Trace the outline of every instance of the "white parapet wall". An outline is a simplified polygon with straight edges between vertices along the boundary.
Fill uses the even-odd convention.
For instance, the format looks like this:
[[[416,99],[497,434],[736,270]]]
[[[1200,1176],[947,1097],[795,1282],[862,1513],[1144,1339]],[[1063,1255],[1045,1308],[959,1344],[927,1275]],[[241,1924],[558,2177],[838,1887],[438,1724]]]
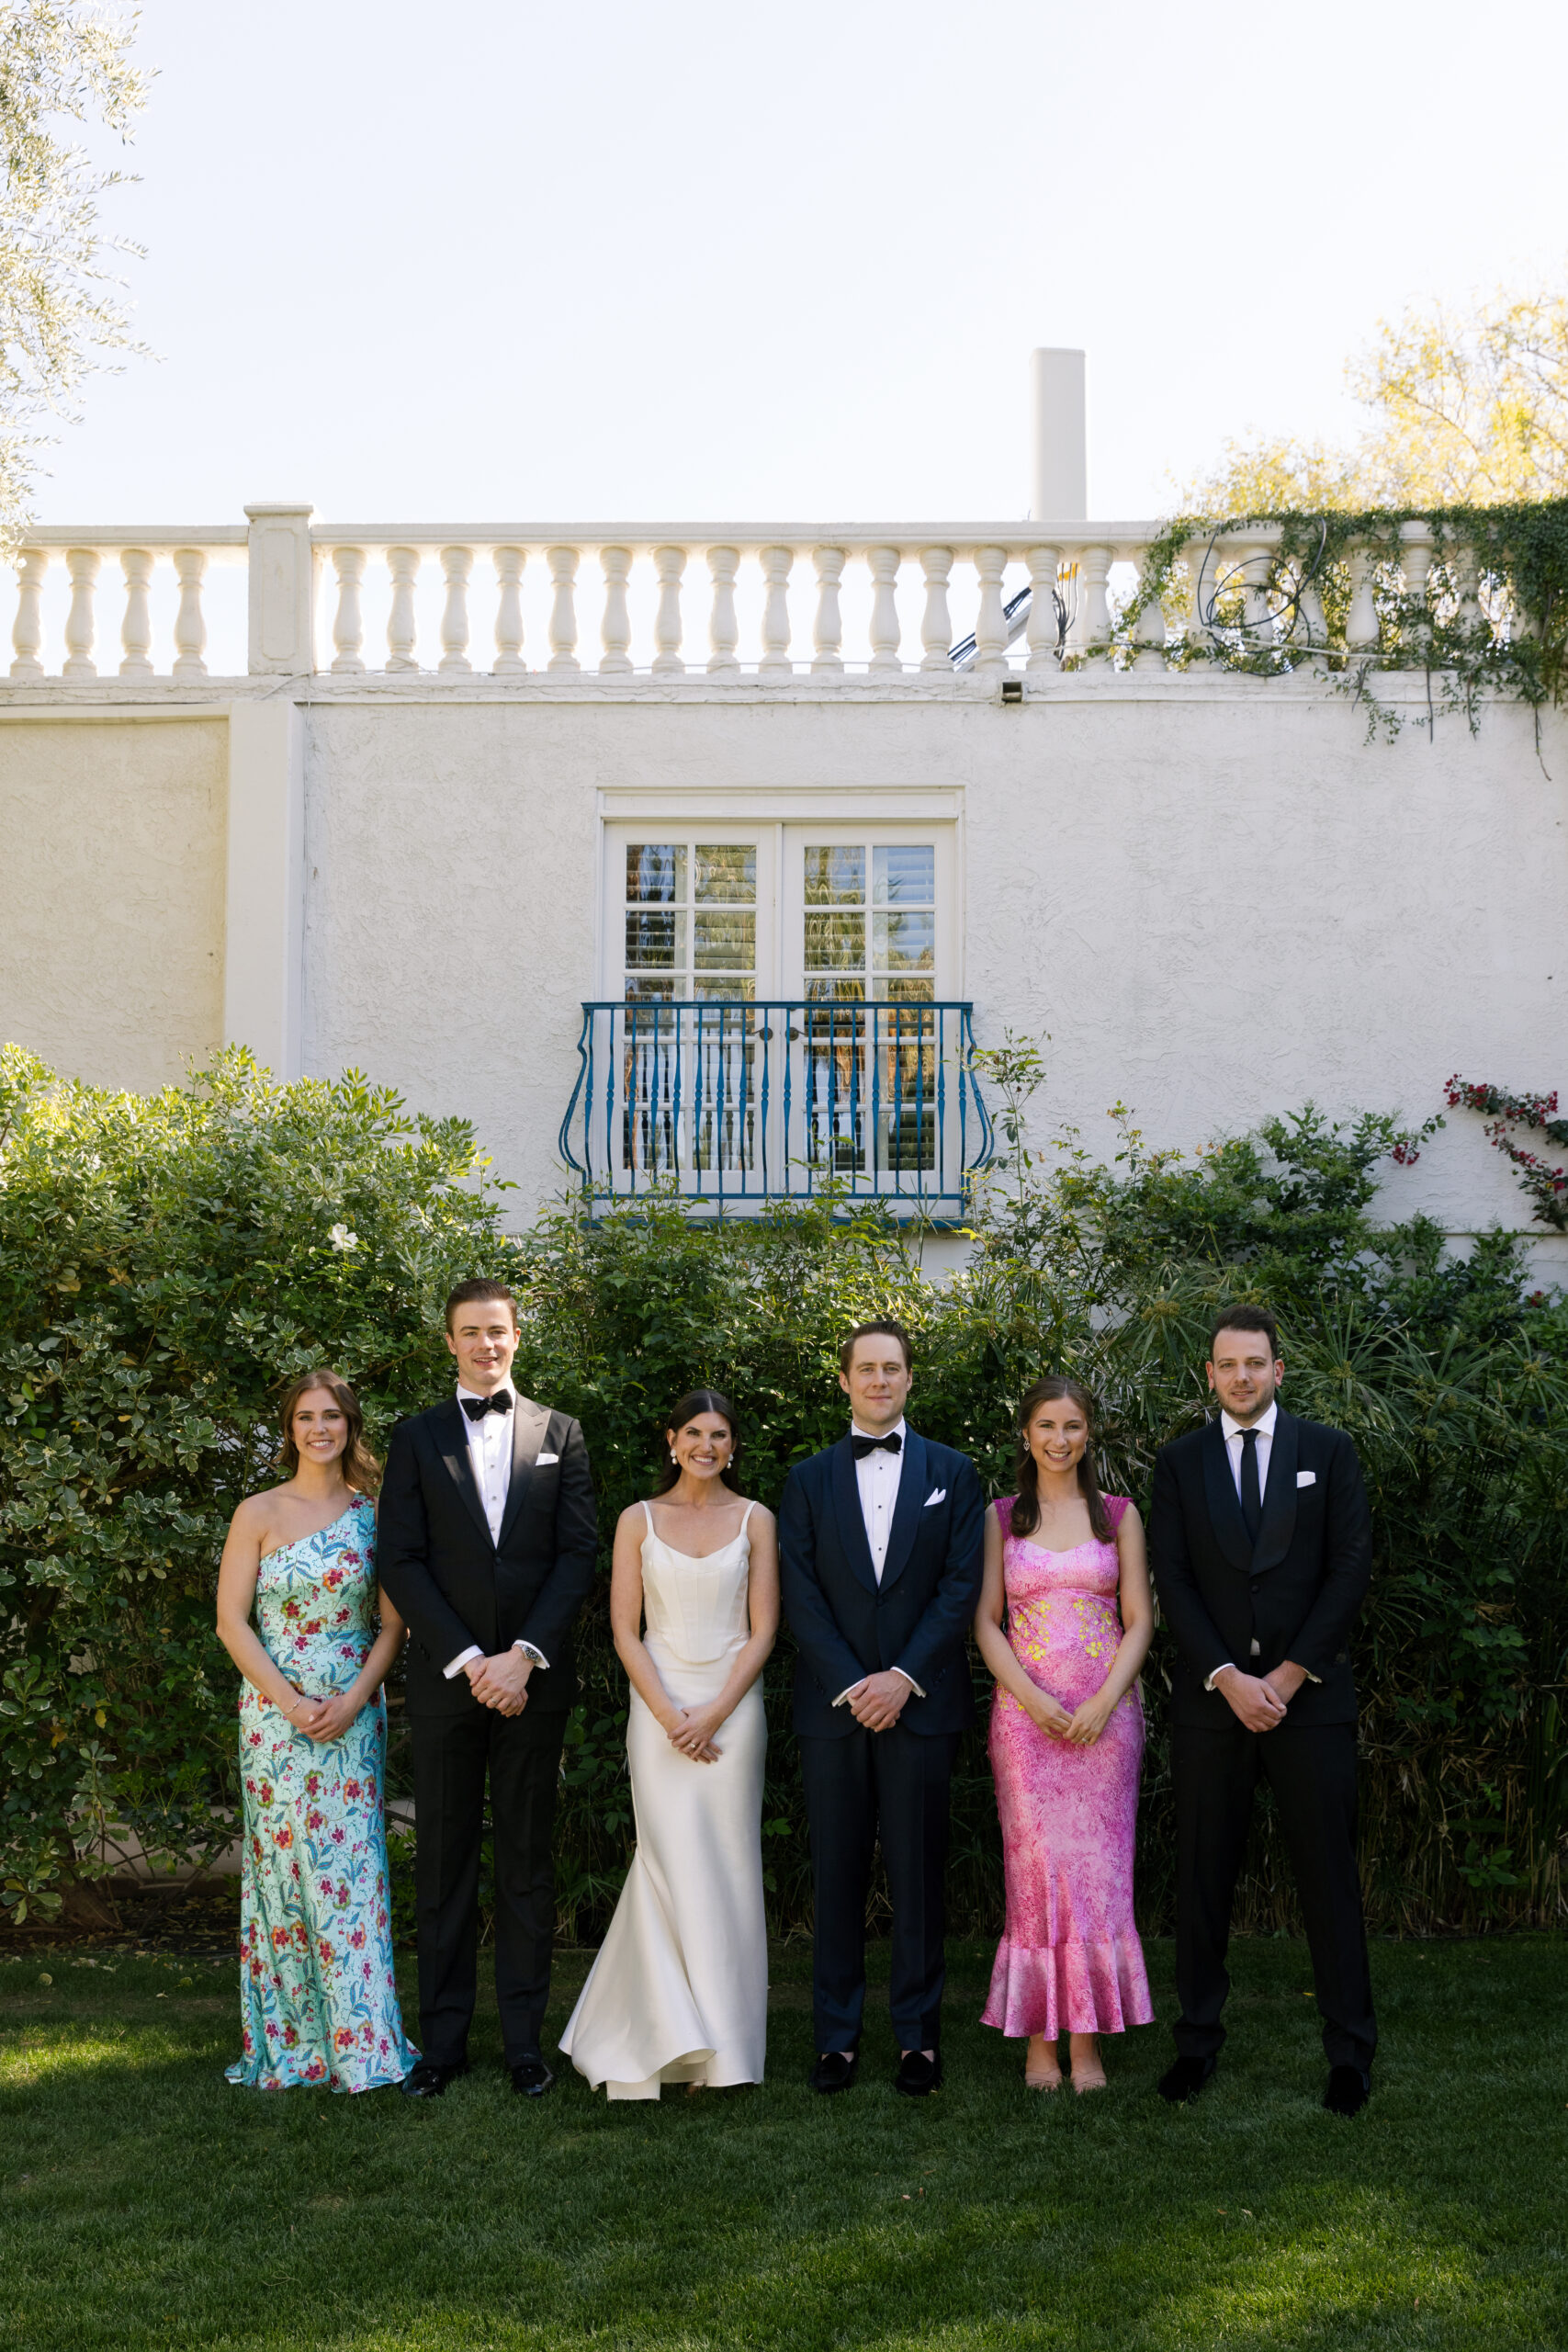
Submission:
[[[220,531],[44,532],[23,555],[12,617],[16,658],[0,705],[0,1033],[95,1081],[148,1087],[238,1038],[287,1074],[362,1066],[422,1108],[471,1117],[526,1216],[564,1181],[557,1139],[578,1073],[582,1004],[621,995],[627,841],[744,843],[757,880],[749,985],[759,999],[802,993],[801,843],[923,843],[932,858],[935,994],[973,1005],[976,1042],[1049,1037],[1040,1131],[1072,1125],[1096,1154],[1118,1148],[1108,1108],[1123,1102],[1151,1142],[1190,1148],[1306,1102],[1429,1116],[1450,1072],[1537,1092],[1568,1087],[1568,728],[1506,701],[1429,724],[1426,679],[1380,669],[1371,568],[1359,582],[1349,651],[1400,731],[1371,731],[1353,673],[1306,638],[1291,674],[1255,678],[1182,661],[1181,624],[1156,612],[1117,662],[1089,659],[1156,527],[1152,524],[321,528],[300,508],[267,507]],[[1389,1214],[1427,1210],[1453,1233],[1528,1220],[1508,1168],[1462,1114],[1387,1187]],[[245,594],[244,653],[210,671],[206,593],[222,565]],[[1186,628],[1203,627],[1204,571],[1229,557],[1194,549]],[[1431,536],[1406,537],[1406,586],[1433,566]]]

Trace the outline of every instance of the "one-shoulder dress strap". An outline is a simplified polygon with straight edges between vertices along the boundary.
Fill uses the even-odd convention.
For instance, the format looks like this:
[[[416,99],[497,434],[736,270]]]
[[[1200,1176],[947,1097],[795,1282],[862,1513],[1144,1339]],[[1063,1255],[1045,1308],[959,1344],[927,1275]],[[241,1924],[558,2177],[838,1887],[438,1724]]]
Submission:
[[[642,1503],[647,1523],[647,1532],[649,1537],[658,1542],[655,1526],[652,1518],[650,1503],[645,1498]]]
[[[1122,1496],[1106,1496],[1104,1498],[1110,1521],[1112,1539],[1117,1536],[1122,1520],[1130,1505],[1130,1498]]]
[[[1010,1536],[1012,1514],[1017,1498],[1013,1496],[997,1498],[995,1506],[1001,1532],[1005,1541]]]
[[[750,1519],[756,1506],[755,1499],[749,1501],[740,1525],[736,1541],[746,1534]]]

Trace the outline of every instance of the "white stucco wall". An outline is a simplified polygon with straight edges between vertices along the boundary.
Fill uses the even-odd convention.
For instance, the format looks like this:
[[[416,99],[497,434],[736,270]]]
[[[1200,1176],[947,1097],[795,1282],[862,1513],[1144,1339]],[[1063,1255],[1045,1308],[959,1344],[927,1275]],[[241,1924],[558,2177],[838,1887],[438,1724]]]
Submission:
[[[1568,1093],[1568,832],[1563,825],[1568,729],[1549,721],[1542,766],[1528,713],[1492,707],[1473,739],[1461,719],[1369,744],[1362,715],[1321,689],[1096,681],[1011,709],[976,699],[563,699],[485,704],[316,703],[310,715],[307,768],[306,1068],[356,1062],[402,1087],[415,1104],[470,1115],[519,1189],[518,1217],[556,1183],[555,1135],[575,1076],[579,1000],[594,994],[598,794],[627,786],[712,797],[716,821],[737,797],[833,790],[852,818],[871,786],[950,789],[960,797],[965,920],[957,993],[974,998],[978,1039],[1050,1033],[1041,1126],[1075,1124],[1091,1147],[1112,1148],[1107,1107],[1125,1101],[1151,1141],[1188,1148],[1313,1098],[1334,1113],[1387,1107],[1418,1122],[1438,1108],[1449,1072]],[[1526,1221],[1510,1171],[1464,1115],[1390,1184],[1390,1213],[1427,1209],[1451,1229]]]
[[[151,1090],[179,1078],[188,1061],[208,1058],[221,1041],[222,1021],[227,730],[222,716],[142,721],[99,713],[0,724],[0,1036],[31,1049],[65,1074],[107,1086]]]

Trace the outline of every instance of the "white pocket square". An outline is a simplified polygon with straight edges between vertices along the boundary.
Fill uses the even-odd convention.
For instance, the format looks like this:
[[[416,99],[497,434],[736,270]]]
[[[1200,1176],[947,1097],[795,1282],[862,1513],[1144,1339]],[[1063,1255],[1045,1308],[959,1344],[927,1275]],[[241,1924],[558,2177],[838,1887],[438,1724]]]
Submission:
[[[936,1489],[928,1498],[924,1508],[931,1508],[943,1501],[946,1496],[946,1489]]]
[[[1298,1471],[1296,1475],[1296,1483],[1298,1489],[1314,1486],[1316,1482],[1314,1471]]]
[[[558,1453],[540,1453],[536,1459],[536,1466],[543,1466],[558,1464],[559,1458]]]

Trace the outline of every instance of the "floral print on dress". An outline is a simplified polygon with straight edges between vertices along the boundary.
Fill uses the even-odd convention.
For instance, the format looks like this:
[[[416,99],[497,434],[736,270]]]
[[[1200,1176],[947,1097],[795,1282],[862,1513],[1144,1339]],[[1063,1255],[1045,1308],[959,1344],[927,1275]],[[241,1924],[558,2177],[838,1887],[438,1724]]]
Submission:
[[[318,1745],[247,1682],[239,1702],[244,1834],[242,1887],[241,1990],[243,2058],[226,2071],[229,2081],[263,2089],[316,2086],[352,2093],[401,2081],[417,2056],[403,2032],[393,1973],[382,1792],[387,1728],[384,1694],[378,1691],[338,1741]],[[260,1563],[254,1611],[263,1644],[290,1680],[314,1697],[351,1687],[376,1637],[375,1524],[369,1498],[357,1496],[333,1525],[269,1553]]]
[[[1144,1958],[1133,1915],[1134,1843],[1145,1724],[1136,1684],[1122,1696],[1093,1747],[1072,1745],[1042,1730],[1013,1694],[997,1685],[988,1739],[1003,1838],[1006,1921],[982,2021],[1011,2036],[1119,2030],[1153,2018]],[[1031,1679],[1072,1712],[1101,1688],[1120,1644],[1120,1558],[1116,1544],[1092,1541],[1062,1553],[1049,1551],[1010,1533],[1012,1499],[997,1504],[1004,1542],[1004,1578],[1009,1641]],[[1106,1498],[1114,1532],[1127,1507],[1125,1498]]]

